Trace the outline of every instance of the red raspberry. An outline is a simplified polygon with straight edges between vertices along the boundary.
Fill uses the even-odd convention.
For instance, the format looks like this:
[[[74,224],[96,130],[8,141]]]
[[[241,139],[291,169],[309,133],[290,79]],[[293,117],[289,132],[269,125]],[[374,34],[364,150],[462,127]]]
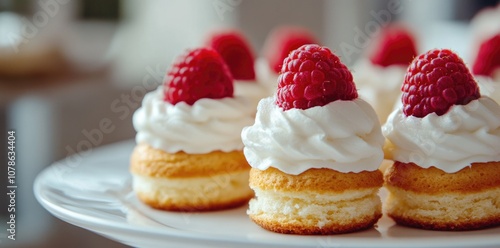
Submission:
[[[500,69],[500,33],[496,35],[483,42],[480,47],[475,61],[472,70],[474,74],[479,75],[491,76],[496,69]]]
[[[217,52],[210,48],[200,48],[191,50],[179,57],[167,73],[167,76],[164,82],[164,100],[169,102],[175,105],[179,102],[185,102],[191,106],[198,100],[204,98],[210,98],[215,99],[233,96],[233,80],[230,72],[226,64]]]
[[[207,46],[211,47],[219,53],[228,66],[234,79],[241,80],[255,80],[254,60],[254,56],[247,41],[242,34],[235,30],[226,30],[212,33],[206,43]]]
[[[480,97],[479,89],[477,84],[462,59],[449,49],[435,49],[427,52],[414,59],[407,71],[402,88],[403,94],[402,99],[405,116],[413,116],[422,118],[431,113],[435,113],[440,116],[446,113],[451,106],[456,105],[464,105]]]
[[[313,44],[311,45],[304,45],[296,50],[292,51],[288,57],[283,61],[283,65],[278,80],[278,87],[277,91],[276,104],[284,110],[287,110],[292,108],[305,109],[317,106],[323,106],[333,101],[340,100],[351,100],[358,97],[356,87],[351,73],[345,65],[341,63],[340,59],[327,48]]]
[[[304,45],[309,44],[318,44],[316,39],[308,30],[298,27],[280,27],[273,30],[267,38],[264,48],[264,55],[269,64],[269,65],[274,72],[279,73],[284,59],[288,56],[290,52]]]
[[[398,26],[390,26],[382,31],[379,42],[371,56],[370,59],[372,63],[385,67],[392,65],[400,65],[407,66],[412,62],[413,58],[417,56],[417,51],[414,39],[412,34],[406,29],[402,27]]]

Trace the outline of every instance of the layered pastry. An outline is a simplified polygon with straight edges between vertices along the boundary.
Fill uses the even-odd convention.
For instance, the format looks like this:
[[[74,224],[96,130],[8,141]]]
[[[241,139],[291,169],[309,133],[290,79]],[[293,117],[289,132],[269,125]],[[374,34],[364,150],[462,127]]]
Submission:
[[[219,53],[228,66],[234,80],[234,94],[237,96],[242,96],[247,97],[255,110],[258,103],[261,99],[270,95],[266,86],[257,80],[255,72],[255,56],[247,40],[244,35],[236,30],[228,29],[214,31],[210,34],[206,42],[207,46],[211,47]]]
[[[264,83],[267,87],[270,95],[275,94],[277,87],[278,75],[281,69],[283,61],[289,54],[292,51],[306,44],[319,44],[317,40],[312,33],[302,27],[288,26],[281,26],[272,30],[266,39],[263,50],[263,57],[256,60],[257,78]]]
[[[500,30],[497,34],[492,36],[484,41],[479,47],[479,49],[473,63],[472,70],[476,78],[482,94],[490,97],[499,103],[500,103]]]
[[[296,234],[331,234],[352,232],[372,227],[381,216],[381,201],[377,193],[383,182],[382,174],[378,169],[383,157],[382,147],[384,140],[375,111],[368,103],[359,98],[350,71],[328,48],[315,45],[305,45],[290,53],[283,63],[276,95],[260,100],[254,125],[242,129],[245,156],[251,166],[249,183],[256,195],[250,202],[247,212],[251,220],[265,229],[279,233]]]
[[[435,49],[419,56],[412,62],[405,77],[402,89],[403,93],[402,98],[403,105],[392,113],[383,128],[383,133],[392,143],[394,163],[385,171],[385,185],[389,192],[385,207],[387,212],[398,224],[432,230],[468,230],[485,228],[500,225],[500,209],[499,205],[500,185],[500,106],[489,97],[480,95],[478,85],[461,58],[451,51]]]
[[[198,48],[190,51],[179,57],[168,72],[163,86],[146,95],[140,108],[134,113],[133,124],[137,132],[136,139],[137,145],[132,153],[130,170],[133,177],[133,189],[140,200],[155,208],[176,211],[202,211],[222,209],[246,204],[253,194],[248,186],[249,166],[244,157],[242,150],[243,146],[240,136],[242,128],[253,123],[253,109],[243,97],[233,96],[233,81],[228,68],[218,53],[211,48]]]
[[[414,37],[408,29],[399,25],[391,25],[382,30],[380,35],[371,48],[369,52],[369,57],[360,59],[354,66],[353,76],[358,88],[359,95],[374,107],[381,123],[384,123],[391,112],[400,96],[400,87],[408,66],[412,60],[417,54],[416,43]]]

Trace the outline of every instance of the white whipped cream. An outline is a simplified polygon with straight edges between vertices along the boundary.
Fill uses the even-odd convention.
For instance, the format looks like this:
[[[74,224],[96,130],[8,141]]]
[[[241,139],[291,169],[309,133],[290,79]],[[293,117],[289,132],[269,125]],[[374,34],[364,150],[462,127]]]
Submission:
[[[404,77],[407,69],[405,66],[397,65],[393,65],[385,67],[374,64],[367,59],[362,59],[354,65],[353,76],[354,80],[358,89],[358,93],[361,98],[366,100],[375,110],[381,123],[384,123],[396,104],[400,99],[399,97],[401,93],[400,90],[404,81]]]
[[[234,83],[234,95],[237,96],[242,96],[247,98],[251,105],[255,112],[259,101],[263,98],[270,96],[269,91],[266,87],[266,86],[257,81],[235,80]]]
[[[258,81],[262,82],[262,83],[268,90],[268,95],[273,95],[276,93],[278,82],[278,77],[279,75],[272,70],[269,65],[268,61],[264,58],[257,58],[255,64],[256,74]]]
[[[485,76],[475,75],[475,78],[479,86],[481,94],[489,97],[496,101],[498,103],[500,103],[500,69],[496,69],[494,73],[493,72],[493,77],[489,77]]]
[[[255,110],[244,98],[236,96],[233,98],[228,97],[220,99],[201,99],[197,101],[192,105],[189,105],[184,102],[180,102],[174,105],[163,100],[163,87],[160,86],[154,91],[147,94],[144,98],[141,107],[134,113],[133,120],[133,124],[137,132],[136,139],[136,143],[146,143],[155,148],[171,153],[182,151],[194,154],[203,154],[218,150],[225,152],[237,150],[242,150],[243,146],[240,134],[243,127],[250,125],[254,122],[252,117]]]
[[[254,125],[243,129],[241,137],[245,146],[244,153],[250,165],[255,168],[262,170],[272,167],[276,168],[288,174],[297,175],[311,168],[328,168],[345,173],[377,170],[383,159],[383,153],[382,148],[384,141],[376,114],[371,106],[366,102],[358,98],[352,101],[335,101],[321,107],[315,107],[303,110],[299,109],[291,109],[284,111],[274,103],[275,98],[270,97],[260,100]]]
[[[423,118],[419,118],[412,116],[406,117],[400,107],[389,116],[387,123],[383,127],[383,134],[396,146],[393,152],[394,160],[406,163],[412,162],[423,168],[436,167],[448,173],[454,173],[466,167],[475,162],[481,162],[500,161],[500,106],[489,97],[484,96],[465,105],[453,105],[446,114],[439,116],[434,113],[428,115]]]

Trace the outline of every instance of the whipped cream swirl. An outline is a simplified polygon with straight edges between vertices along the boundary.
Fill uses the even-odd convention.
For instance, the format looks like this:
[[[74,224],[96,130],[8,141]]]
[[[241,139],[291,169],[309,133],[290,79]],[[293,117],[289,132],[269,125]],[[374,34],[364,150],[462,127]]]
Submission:
[[[394,160],[406,163],[412,162],[423,168],[436,167],[448,173],[454,173],[476,162],[483,162],[500,161],[500,106],[489,97],[484,96],[465,105],[456,105],[451,107],[447,113],[441,116],[433,113],[421,118],[410,116],[405,116],[401,108],[394,111],[383,128],[384,135],[394,144],[395,148],[393,152]]]
[[[218,150],[225,152],[237,150],[242,150],[243,146],[240,134],[243,127],[250,125],[254,122],[252,117],[255,110],[244,98],[240,97],[216,99],[201,99],[197,101],[192,105],[189,105],[184,102],[180,102],[174,105],[163,100],[163,87],[159,87],[155,91],[148,93],[144,98],[141,107],[134,113],[133,120],[133,125],[137,132],[136,139],[136,143],[146,143],[155,148],[171,153],[182,151],[194,154],[203,154]]]
[[[358,98],[352,101],[335,101],[321,107],[315,107],[303,110],[299,109],[291,109],[284,111],[275,104],[273,96],[261,100],[258,105],[256,119],[254,125],[243,129],[242,134],[242,139],[245,146],[244,153],[250,165],[255,168],[262,170],[272,167],[276,168],[288,174],[297,175],[311,168],[328,168],[345,173],[377,170],[383,159],[382,147],[384,142],[379,122],[373,108],[366,102]]]

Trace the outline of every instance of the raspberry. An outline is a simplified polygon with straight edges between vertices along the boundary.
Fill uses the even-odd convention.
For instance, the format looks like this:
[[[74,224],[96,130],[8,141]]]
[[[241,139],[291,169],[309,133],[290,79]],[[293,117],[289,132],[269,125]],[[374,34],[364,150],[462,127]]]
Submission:
[[[406,74],[402,88],[403,94],[402,99],[405,116],[413,116],[422,118],[431,113],[435,113],[440,116],[446,113],[451,106],[456,105],[464,105],[480,97],[479,89],[477,84],[462,59],[449,49],[434,49],[417,57],[410,65]]]
[[[305,109],[317,106],[323,106],[333,101],[340,100],[351,100],[358,97],[356,88],[351,73],[345,65],[341,63],[340,59],[327,48],[313,44],[311,45],[304,45],[296,50],[292,51],[288,57],[284,60],[278,80],[278,87],[277,91],[276,104],[284,110],[287,110],[292,108]]]
[[[254,60],[254,56],[247,41],[242,34],[235,30],[226,30],[212,33],[206,43],[207,46],[211,47],[219,53],[228,66],[234,79],[241,80],[255,80]]]
[[[233,80],[230,72],[226,64],[217,52],[210,48],[199,48],[188,51],[183,55],[179,57],[167,73],[164,83],[164,100],[169,102],[175,105],[179,102],[185,102],[191,106],[198,100],[204,98],[210,98],[215,99],[233,96]]]
[[[269,64],[271,68],[274,72],[279,73],[284,59],[288,56],[290,52],[306,44],[318,44],[316,39],[308,30],[298,27],[280,27],[273,30],[267,39],[264,48],[264,55]]]
[[[396,26],[390,26],[382,31],[381,37],[377,47],[374,51],[370,58],[371,62],[378,65],[385,67],[392,65],[402,65],[407,66],[412,62],[413,58],[417,56],[417,52],[414,39],[411,33],[402,27]]]
[[[483,42],[480,47],[475,62],[474,62],[472,70],[474,74],[479,75],[492,76],[495,70],[500,68],[500,33],[496,35]]]

